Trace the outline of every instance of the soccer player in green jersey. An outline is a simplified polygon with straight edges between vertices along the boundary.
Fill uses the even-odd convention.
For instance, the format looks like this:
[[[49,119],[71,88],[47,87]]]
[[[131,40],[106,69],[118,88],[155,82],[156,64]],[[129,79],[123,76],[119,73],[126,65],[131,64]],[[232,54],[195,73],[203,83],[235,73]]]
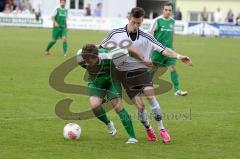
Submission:
[[[63,40],[63,46],[64,56],[68,55],[67,54],[68,45],[67,42],[67,23],[68,11],[66,8],[65,10],[66,0],[60,0],[60,7],[55,10],[53,16],[52,15],[53,25],[52,36],[52,40],[48,45],[45,51],[45,55],[50,55],[49,49],[50,50],[59,38]]]
[[[128,133],[129,137],[127,144],[133,144],[138,142],[136,138],[132,122],[130,117],[127,111],[122,107],[121,100],[122,96],[121,95],[121,86],[117,79],[112,74],[115,68],[112,58],[113,54],[122,53],[128,54],[129,51],[135,53],[136,51],[135,49],[130,47],[127,49],[119,49],[119,48],[109,51],[110,50],[100,49],[94,44],[86,44],[82,49],[78,51],[77,60],[78,64],[87,70],[89,74],[89,79],[88,87],[89,99],[90,105],[96,117],[105,124],[107,125],[108,130],[110,134],[114,135],[116,134],[116,130],[112,121],[110,121],[101,105],[105,99],[112,102],[111,103],[119,116],[123,125]],[[148,65],[148,60],[145,64]],[[143,57],[138,57],[141,58],[143,61]]]
[[[163,14],[155,19],[150,28],[150,33],[161,43],[166,47],[173,49],[173,42],[174,26],[175,20],[171,17],[172,13],[173,6],[172,3],[168,2],[164,4],[163,10]],[[176,59],[174,58],[167,57],[155,51],[151,53],[151,59],[156,67],[167,66],[171,73],[171,80],[173,84],[175,91],[175,95],[180,96],[185,96],[189,93],[187,91],[183,91],[180,89],[179,82],[178,74],[176,70]]]

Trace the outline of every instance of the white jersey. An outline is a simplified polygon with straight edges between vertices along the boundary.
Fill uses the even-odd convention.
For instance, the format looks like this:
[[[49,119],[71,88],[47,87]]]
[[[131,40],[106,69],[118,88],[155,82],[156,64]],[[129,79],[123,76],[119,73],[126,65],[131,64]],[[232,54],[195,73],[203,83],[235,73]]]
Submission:
[[[139,28],[137,32],[136,39],[133,41],[130,36],[129,32],[127,30],[127,26],[125,26],[125,27],[117,29],[112,30],[108,36],[102,41],[101,46],[104,48],[108,47],[105,45],[109,43],[109,42],[113,42],[115,43],[120,47],[123,41],[124,40],[128,40],[132,42],[132,46],[136,48],[143,56],[146,59],[150,60],[150,55],[152,51],[157,51],[160,53],[166,48],[160,43],[150,34],[143,30],[144,29]],[[143,68],[148,68],[147,66],[142,63],[138,60],[130,56],[128,56],[121,67],[117,67],[118,70],[122,71],[126,71],[138,69]]]

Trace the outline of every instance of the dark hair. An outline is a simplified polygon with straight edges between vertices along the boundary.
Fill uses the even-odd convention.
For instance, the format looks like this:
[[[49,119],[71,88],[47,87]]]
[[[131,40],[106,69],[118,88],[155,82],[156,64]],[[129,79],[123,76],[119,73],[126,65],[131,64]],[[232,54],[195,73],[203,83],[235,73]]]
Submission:
[[[163,6],[163,7],[168,6],[174,7],[172,6],[174,5],[170,2],[165,2]]]
[[[133,7],[130,13],[130,16],[136,18],[144,17],[145,13],[144,9],[139,7],[135,7],[134,9]]]
[[[98,54],[98,47],[96,45],[92,44],[85,44],[87,45],[83,46],[82,51],[82,57],[85,58],[90,58],[88,57],[93,58],[97,58]]]

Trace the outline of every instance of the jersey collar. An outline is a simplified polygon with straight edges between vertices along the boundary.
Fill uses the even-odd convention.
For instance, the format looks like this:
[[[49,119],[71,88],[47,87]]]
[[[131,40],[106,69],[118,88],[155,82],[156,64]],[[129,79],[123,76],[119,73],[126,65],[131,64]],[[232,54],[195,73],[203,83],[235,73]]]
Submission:
[[[131,40],[130,35],[127,28],[128,24],[125,26],[125,29],[128,37],[129,37]],[[139,39],[139,35],[140,29],[138,28],[137,32],[137,36],[135,40],[138,40]]]

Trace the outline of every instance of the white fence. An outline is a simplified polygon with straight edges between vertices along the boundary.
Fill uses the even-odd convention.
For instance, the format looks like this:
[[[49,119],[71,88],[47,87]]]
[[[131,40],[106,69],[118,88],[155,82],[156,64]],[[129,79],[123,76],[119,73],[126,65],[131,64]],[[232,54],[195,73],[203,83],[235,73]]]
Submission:
[[[195,22],[190,22],[176,21],[175,26],[175,33],[177,34],[188,35],[186,34],[194,35],[217,36],[236,37],[240,37],[240,26],[236,26],[232,24],[214,24]],[[125,18],[106,18],[88,17],[84,17],[76,15],[70,15],[68,21],[68,29],[73,29],[98,30],[107,31],[117,28],[122,27],[127,24],[128,20]],[[51,28],[53,24],[50,17],[45,17],[40,18],[37,22],[34,15],[8,15],[0,13],[0,26],[15,26],[34,27]],[[145,19],[142,26],[147,31],[153,21],[149,19]]]

